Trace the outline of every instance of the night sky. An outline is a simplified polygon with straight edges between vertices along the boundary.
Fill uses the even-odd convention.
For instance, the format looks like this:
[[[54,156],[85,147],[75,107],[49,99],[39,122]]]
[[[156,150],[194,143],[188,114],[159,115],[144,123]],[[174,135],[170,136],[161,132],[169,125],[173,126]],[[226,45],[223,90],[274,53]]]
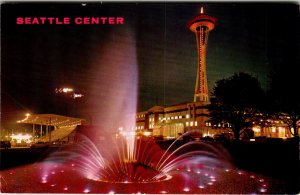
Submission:
[[[295,68],[299,54],[299,4],[291,2],[283,3],[278,2],[258,3],[234,3],[204,2],[204,4],[195,2],[188,3],[176,2],[158,3],[115,2],[87,3],[84,7],[80,2],[69,3],[6,3],[1,5],[1,117],[3,126],[8,125],[28,112],[35,113],[44,113],[67,114],[71,116],[86,117],[82,110],[87,108],[86,104],[92,96],[91,83],[95,83],[95,69],[114,63],[114,59],[128,54],[122,50],[118,52],[118,45],[131,43],[136,52],[135,56],[138,73],[137,107],[138,111],[146,110],[155,105],[166,106],[192,101],[196,76],[197,58],[195,35],[187,29],[186,22],[198,13],[203,4],[206,13],[217,18],[216,28],[209,34],[207,56],[207,71],[209,88],[211,91],[216,80],[232,76],[236,72],[244,71],[258,78],[263,88],[267,91],[270,80],[269,76],[272,71],[276,71],[280,67],[285,67],[293,72]],[[16,17],[50,17],[117,16],[125,17],[125,25],[15,25]],[[54,89],[63,86],[73,87],[76,91],[85,94],[84,98],[77,100],[69,100],[54,93]],[[104,52],[110,52],[112,57],[107,59],[109,63],[100,58]],[[107,73],[98,76],[110,78],[115,77]],[[111,43],[115,44],[112,50],[108,50],[106,46]],[[129,29],[130,39],[121,32],[128,33]],[[114,68],[119,67],[114,64]]]

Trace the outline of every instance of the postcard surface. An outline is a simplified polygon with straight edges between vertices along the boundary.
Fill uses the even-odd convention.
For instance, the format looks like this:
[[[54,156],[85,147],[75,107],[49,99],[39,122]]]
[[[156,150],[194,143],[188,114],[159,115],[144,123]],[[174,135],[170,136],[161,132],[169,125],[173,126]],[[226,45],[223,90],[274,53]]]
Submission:
[[[299,4],[292,2],[281,3],[273,2],[143,2],[6,2],[1,4],[1,151],[0,193],[41,193],[164,194],[248,194],[299,193],[299,157],[300,97],[296,93],[296,66],[299,62]]]

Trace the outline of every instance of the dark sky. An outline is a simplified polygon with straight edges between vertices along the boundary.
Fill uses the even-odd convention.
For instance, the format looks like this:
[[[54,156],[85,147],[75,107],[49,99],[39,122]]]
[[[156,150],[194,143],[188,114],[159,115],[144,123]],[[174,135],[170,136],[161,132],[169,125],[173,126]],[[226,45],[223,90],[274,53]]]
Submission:
[[[81,116],[80,110],[84,110],[94,88],[90,86],[95,83],[95,71],[111,63],[105,63],[102,53],[108,52],[112,55],[106,60],[110,62],[116,58],[128,55],[122,45],[130,43],[136,52],[133,56],[136,60],[138,82],[137,93],[138,111],[146,110],[155,105],[167,106],[185,102],[192,101],[196,76],[197,58],[195,35],[186,28],[186,22],[198,13],[202,4],[207,14],[216,17],[218,21],[216,27],[209,35],[207,55],[207,65],[208,83],[211,91],[216,80],[229,77],[234,73],[242,71],[250,74],[258,78],[263,88],[267,91],[270,80],[268,75],[279,67],[285,67],[294,72],[299,52],[299,5],[292,2],[243,3],[239,2],[230,3],[210,2],[199,3],[195,2],[188,3],[174,2],[161,3],[157,2],[139,3],[133,2],[121,3],[114,2],[88,3],[84,6],[78,2],[70,3],[47,3],[5,3],[1,5],[1,96],[2,120],[3,124],[20,114],[28,111],[34,113],[50,113],[65,114]],[[15,25],[16,17],[50,17],[117,16],[122,16],[126,20],[124,25]],[[73,100],[66,105],[64,98],[54,93],[54,88],[68,86],[73,87],[76,91],[86,94],[82,100]],[[98,76],[111,79],[115,77],[107,73]],[[122,70],[122,61],[118,60]],[[117,45],[124,50],[119,51]],[[113,47],[108,44],[113,43]]]

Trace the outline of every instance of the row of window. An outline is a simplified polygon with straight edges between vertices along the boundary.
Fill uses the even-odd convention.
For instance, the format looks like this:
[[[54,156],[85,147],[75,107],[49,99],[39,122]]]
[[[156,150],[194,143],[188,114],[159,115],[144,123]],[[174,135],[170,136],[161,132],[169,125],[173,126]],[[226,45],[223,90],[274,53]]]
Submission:
[[[217,124],[213,124],[210,122],[205,122],[205,126],[208,127],[214,126],[215,127],[226,127],[224,128],[228,127],[232,127],[231,126],[229,123],[221,123],[223,124],[219,123]]]
[[[198,126],[198,125],[197,121],[189,121],[191,122],[186,122],[186,126]]]
[[[159,118],[160,121],[165,121],[168,120],[166,121],[171,120],[175,120],[184,118],[184,117],[185,116],[180,116],[182,115],[178,116],[173,116],[169,117]],[[185,117],[185,118],[191,118],[190,117],[190,116],[188,113]]]
[[[140,114],[142,115],[137,115],[136,118],[144,118],[145,116],[145,114]]]
[[[143,130],[144,128],[144,126],[136,126],[135,129],[138,130]]]

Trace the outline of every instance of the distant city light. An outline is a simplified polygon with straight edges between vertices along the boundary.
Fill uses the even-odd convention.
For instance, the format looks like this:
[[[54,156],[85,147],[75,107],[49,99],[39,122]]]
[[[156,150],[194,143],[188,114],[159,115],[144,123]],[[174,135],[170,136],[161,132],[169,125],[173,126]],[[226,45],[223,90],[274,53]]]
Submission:
[[[83,97],[85,95],[81,94],[78,94],[74,93],[73,96],[74,99]]]
[[[70,97],[74,99],[78,98],[82,98],[84,95],[80,93],[74,92],[76,91],[72,88],[64,87],[66,88],[55,88],[55,93],[60,94],[71,94]]]
[[[67,93],[72,92],[75,90],[72,88],[56,88],[55,91],[57,93]]]

